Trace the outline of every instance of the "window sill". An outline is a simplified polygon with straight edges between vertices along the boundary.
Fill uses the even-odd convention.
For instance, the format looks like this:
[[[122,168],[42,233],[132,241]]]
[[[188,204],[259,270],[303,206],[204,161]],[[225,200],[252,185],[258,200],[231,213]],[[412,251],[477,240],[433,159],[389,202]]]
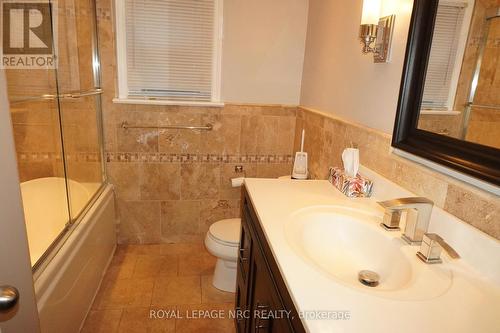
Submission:
[[[210,107],[224,107],[225,104],[222,102],[201,102],[179,101],[172,101],[157,99],[145,99],[123,98],[114,98],[112,103],[123,104],[128,104],[151,105],[160,105],[183,106],[187,106]]]
[[[449,116],[460,115],[461,113],[460,111],[448,110],[427,110],[425,109],[420,111],[420,114],[425,115],[434,115]]]

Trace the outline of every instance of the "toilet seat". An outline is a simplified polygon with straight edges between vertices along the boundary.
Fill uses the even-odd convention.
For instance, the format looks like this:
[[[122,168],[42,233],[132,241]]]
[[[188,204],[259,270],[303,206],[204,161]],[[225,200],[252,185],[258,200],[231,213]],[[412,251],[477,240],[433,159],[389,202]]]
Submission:
[[[232,219],[227,219],[221,220],[216,222],[211,225],[207,234],[212,240],[220,244],[231,247],[237,247],[239,243],[241,223],[241,218],[234,218]]]

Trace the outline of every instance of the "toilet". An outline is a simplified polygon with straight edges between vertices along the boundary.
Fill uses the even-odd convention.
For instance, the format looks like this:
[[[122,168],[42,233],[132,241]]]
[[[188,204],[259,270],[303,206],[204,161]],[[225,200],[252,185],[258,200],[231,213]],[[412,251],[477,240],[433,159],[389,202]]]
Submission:
[[[240,236],[241,222],[241,218],[233,218],[218,221],[212,224],[209,229],[205,238],[205,245],[208,251],[217,258],[213,279],[213,286],[218,289],[229,292],[235,292],[236,288],[236,284],[237,262]]]

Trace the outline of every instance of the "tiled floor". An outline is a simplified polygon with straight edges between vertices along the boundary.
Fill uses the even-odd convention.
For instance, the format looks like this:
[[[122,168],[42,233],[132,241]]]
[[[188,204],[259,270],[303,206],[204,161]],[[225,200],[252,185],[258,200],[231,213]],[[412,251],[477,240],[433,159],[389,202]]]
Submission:
[[[234,332],[234,325],[229,313],[234,309],[234,294],[220,291],[211,285],[213,271],[216,259],[208,253],[202,244],[163,244],[161,245],[137,245],[119,246],[103,281],[91,311],[88,316],[82,331],[86,333],[140,332],[155,333],[181,333],[188,332],[219,333]]]

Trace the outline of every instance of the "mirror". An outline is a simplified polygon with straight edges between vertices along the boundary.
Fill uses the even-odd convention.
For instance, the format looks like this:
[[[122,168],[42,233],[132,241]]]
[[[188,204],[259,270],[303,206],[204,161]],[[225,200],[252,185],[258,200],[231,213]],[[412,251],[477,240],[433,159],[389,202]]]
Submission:
[[[500,0],[415,0],[413,8],[395,125],[392,142],[394,147],[496,185],[500,185]]]
[[[438,2],[431,47],[417,128],[439,134],[500,149],[500,0],[448,0]]]

